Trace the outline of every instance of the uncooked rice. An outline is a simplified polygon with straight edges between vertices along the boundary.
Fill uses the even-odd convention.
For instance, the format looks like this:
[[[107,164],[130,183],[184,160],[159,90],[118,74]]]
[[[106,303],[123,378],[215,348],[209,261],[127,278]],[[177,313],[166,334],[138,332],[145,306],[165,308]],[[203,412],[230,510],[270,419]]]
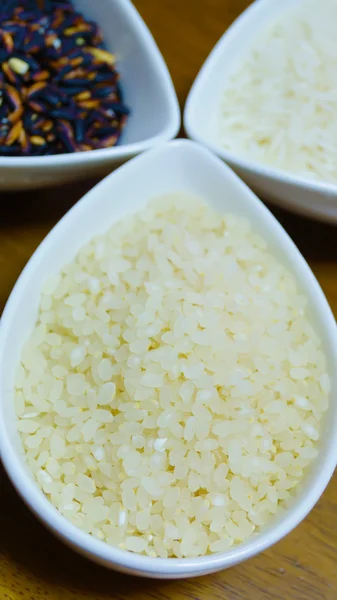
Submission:
[[[226,550],[252,536],[277,513],[284,510],[305,470],[317,454],[321,415],[328,406],[329,380],[321,344],[305,314],[306,301],[288,270],[274,256],[246,219],[229,214],[222,215],[198,199],[179,193],[156,199],[138,213],[125,218],[81,249],[74,261],[48,280],[42,293],[38,321],[23,351],[16,379],[16,412],[26,458],[40,486],[53,505],[76,526],[113,546],[155,557],[193,557]]]
[[[304,0],[292,7],[285,8],[279,17],[266,26],[247,48],[243,58],[225,86],[219,115],[217,141],[222,147],[238,156],[306,178],[337,184],[337,53],[336,38],[337,0]]]

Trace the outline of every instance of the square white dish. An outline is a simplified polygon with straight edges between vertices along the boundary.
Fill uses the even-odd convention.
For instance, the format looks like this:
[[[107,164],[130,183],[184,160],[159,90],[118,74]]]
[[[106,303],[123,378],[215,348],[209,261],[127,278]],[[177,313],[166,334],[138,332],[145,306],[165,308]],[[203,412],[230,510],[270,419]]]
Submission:
[[[120,143],[114,147],[98,150],[51,156],[29,157],[0,157],[0,190],[21,190],[56,185],[75,180],[96,176],[105,175],[130,158],[158,144],[175,137],[180,127],[180,112],[177,98],[170,75],[164,60],[149,30],[130,0],[101,0],[94,2],[87,0],[74,0],[74,5],[87,18],[97,22],[101,27],[107,48],[116,55],[117,68],[121,76],[121,85],[126,103],[131,112],[122,135]]]
[[[244,180],[255,191],[263,198],[294,212],[337,224],[337,185],[314,181],[283,171],[259,164],[224,149],[217,140],[217,121],[219,117],[221,100],[228,80],[247,52],[259,33],[287,10],[299,4],[301,0],[255,0],[238,18],[222,36],[206,60],[195,80],[189,94],[184,111],[184,127],[188,137],[206,146],[229,164]]]
[[[181,578],[206,574],[233,566],[264,550],[287,534],[303,519],[320,497],[332,474],[337,460],[337,330],[335,321],[324,295],[312,272],[296,247],[282,227],[267,209],[249,189],[225,164],[206,149],[192,142],[177,140],[145,153],[117,170],[97,185],[77,203],[53,229],[31,258],[14,288],[2,316],[0,324],[0,450],[3,463],[15,487],[30,508],[53,533],[74,549],[102,565],[132,574],[158,578]],[[41,290],[45,280],[73,258],[81,246],[124,216],[140,209],[153,197],[175,192],[183,192],[201,197],[219,210],[247,216],[256,231],[263,235],[278,258],[293,272],[302,291],[307,296],[312,320],[321,338],[324,350],[328,358],[328,368],[332,381],[330,408],[326,416],[318,455],[290,508],[256,536],[226,552],[193,559],[161,559],[142,556],[111,547],[78,529],[63,517],[51,504],[38,487],[24,461],[14,412],[13,397],[15,372],[23,344],[29,335],[36,320]]]

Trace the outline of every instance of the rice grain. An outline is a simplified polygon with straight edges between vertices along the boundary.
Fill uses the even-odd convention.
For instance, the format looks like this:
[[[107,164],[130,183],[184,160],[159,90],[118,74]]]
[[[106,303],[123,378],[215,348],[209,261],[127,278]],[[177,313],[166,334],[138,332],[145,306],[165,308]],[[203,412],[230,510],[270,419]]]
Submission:
[[[16,406],[19,430],[28,463],[40,487],[59,511],[72,523],[111,545],[155,557],[192,557],[225,550],[247,539],[282,511],[312,460],[316,459],[321,417],[328,405],[330,382],[320,341],[306,315],[306,301],[294,279],[245,219],[229,214],[219,214],[198,199],[178,194],[153,201],[142,212],[126,218],[81,249],[77,257],[45,285],[38,322],[23,351],[16,384]]]

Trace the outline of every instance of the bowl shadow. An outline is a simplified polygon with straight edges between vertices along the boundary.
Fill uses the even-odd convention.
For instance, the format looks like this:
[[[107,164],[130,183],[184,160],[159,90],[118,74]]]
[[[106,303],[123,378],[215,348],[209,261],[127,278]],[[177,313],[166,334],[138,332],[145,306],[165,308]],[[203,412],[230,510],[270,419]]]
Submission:
[[[290,236],[304,257],[309,263],[312,261],[320,261],[333,262],[337,260],[337,246],[336,242],[337,230],[337,226],[322,221],[318,221],[302,216],[297,215],[275,206],[265,201],[265,203]]]
[[[51,228],[76,202],[98,183],[101,179],[92,179],[51,188],[17,193],[3,193],[1,199],[0,237],[2,230],[6,231],[12,228],[24,228],[33,224],[45,224]],[[308,261],[324,260],[329,262],[337,260],[336,225],[313,220],[304,216],[300,216],[279,208],[269,203],[264,202],[280,222]]]
[[[35,586],[39,587],[41,598],[46,598],[49,594],[46,590],[53,589],[54,597],[65,597],[71,599],[86,597],[93,597],[97,600],[102,600],[106,598],[125,598],[125,594],[132,594],[133,599],[145,595],[150,598],[152,589],[156,597],[160,587],[160,597],[164,599],[171,597],[170,593],[164,591],[174,582],[159,580],[158,581],[123,575],[99,566],[82,557],[55,538],[30,512],[16,493],[0,463],[1,508],[3,514],[7,514],[1,527],[0,556],[8,566],[9,571],[6,578],[8,584],[15,578],[18,588],[31,593],[34,599]],[[29,582],[27,588],[21,588],[23,582]],[[29,597],[24,594],[24,598]]]
[[[15,227],[25,227],[34,224],[49,223],[53,226],[80,198],[99,182],[99,179],[84,180],[86,181],[77,182],[45,189],[31,190],[24,192],[7,192],[1,194],[1,211],[0,230]]]

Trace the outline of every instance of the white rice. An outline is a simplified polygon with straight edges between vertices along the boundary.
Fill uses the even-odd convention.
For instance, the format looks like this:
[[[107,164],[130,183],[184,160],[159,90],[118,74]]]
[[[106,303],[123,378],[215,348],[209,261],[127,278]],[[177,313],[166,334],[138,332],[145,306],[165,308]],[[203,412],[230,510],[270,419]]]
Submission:
[[[307,178],[337,184],[337,49],[336,42],[337,0],[304,0],[294,8],[286,9],[276,22],[272,21],[252,42],[236,70],[226,84],[220,109],[218,142],[226,149],[241,157]]]
[[[155,200],[137,215],[126,218],[82,248],[75,260],[46,283],[41,299],[38,322],[23,351],[16,379],[16,405],[19,429],[28,462],[42,490],[60,512],[79,528],[114,546],[156,557],[192,557],[225,550],[247,539],[286,506],[304,472],[317,454],[321,415],[327,408],[330,383],[320,341],[306,317],[306,299],[301,295],[291,274],[282,266],[245,219],[230,214],[220,215],[198,199],[177,194]]]

